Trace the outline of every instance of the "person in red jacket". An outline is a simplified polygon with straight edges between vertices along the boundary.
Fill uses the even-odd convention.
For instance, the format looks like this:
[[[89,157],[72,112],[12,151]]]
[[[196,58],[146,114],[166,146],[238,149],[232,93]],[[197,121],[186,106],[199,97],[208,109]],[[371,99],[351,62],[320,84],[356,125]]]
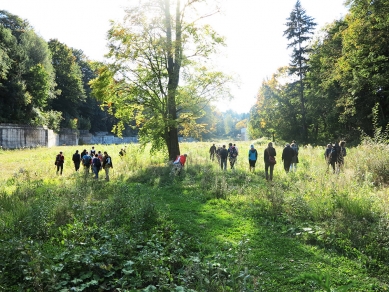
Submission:
[[[176,159],[173,163],[175,172],[176,174],[180,174],[181,170],[184,166],[186,161],[187,155],[188,154],[183,154],[185,155],[178,155]]]

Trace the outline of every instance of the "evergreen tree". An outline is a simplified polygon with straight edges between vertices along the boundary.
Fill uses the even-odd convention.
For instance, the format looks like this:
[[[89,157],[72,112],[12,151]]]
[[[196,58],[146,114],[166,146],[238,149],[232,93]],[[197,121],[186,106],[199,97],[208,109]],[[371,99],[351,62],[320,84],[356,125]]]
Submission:
[[[289,72],[292,75],[296,74],[299,80],[295,83],[299,85],[301,116],[302,137],[303,141],[308,141],[306,114],[306,108],[304,94],[304,85],[303,80],[305,75],[308,70],[307,59],[307,55],[310,50],[307,44],[311,37],[317,24],[313,20],[313,18],[307,15],[305,10],[302,8],[299,0],[297,1],[291,13],[286,24],[287,28],[284,32],[284,36],[290,41],[287,47],[293,49],[292,57],[290,65]]]

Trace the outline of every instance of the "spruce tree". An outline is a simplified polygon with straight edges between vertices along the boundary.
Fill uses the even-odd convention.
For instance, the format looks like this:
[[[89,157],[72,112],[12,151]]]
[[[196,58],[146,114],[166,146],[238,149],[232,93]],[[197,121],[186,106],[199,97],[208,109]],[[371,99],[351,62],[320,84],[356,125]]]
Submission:
[[[289,74],[292,75],[297,74],[298,78],[297,84],[299,84],[301,115],[301,120],[302,138],[305,143],[308,139],[307,131],[306,112],[304,93],[304,77],[308,69],[307,60],[308,62],[307,55],[310,50],[307,42],[310,40],[316,25],[313,18],[307,15],[305,10],[302,8],[299,0],[297,0],[296,4],[291,12],[286,24],[287,28],[282,35],[286,36],[289,42],[287,48],[293,48],[291,63],[289,65]]]

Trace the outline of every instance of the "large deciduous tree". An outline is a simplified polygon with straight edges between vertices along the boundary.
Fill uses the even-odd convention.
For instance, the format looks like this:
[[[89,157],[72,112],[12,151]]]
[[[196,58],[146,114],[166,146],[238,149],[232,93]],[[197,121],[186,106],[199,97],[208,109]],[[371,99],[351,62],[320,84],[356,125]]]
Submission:
[[[151,142],[154,149],[166,146],[170,160],[174,159],[180,152],[178,140],[178,130],[180,125],[189,125],[193,127],[194,122],[204,115],[204,108],[212,101],[221,97],[229,97],[227,85],[230,78],[219,72],[212,72],[206,67],[209,56],[214,53],[217,46],[223,43],[223,38],[219,37],[208,25],[200,25],[202,17],[195,14],[197,8],[205,2],[204,0],[152,0],[140,2],[138,6],[128,9],[125,21],[121,24],[113,24],[108,34],[110,51],[108,55],[110,63],[100,69],[98,77],[92,83],[93,92],[111,111],[120,120],[115,129],[119,134],[124,124],[135,118],[139,132],[141,143]]]
[[[289,70],[291,74],[297,74],[298,78],[299,91],[300,95],[301,120],[302,136],[304,142],[308,140],[308,135],[306,116],[306,108],[304,94],[304,86],[303,79],[308,69],[307,56],[310,50],[307,42],[311,37],[317,24],[313,20],[313,18],[307,15],[305,9],[302,8],[299,0],[297,1],[290,15],[286,24],[287,28],[284,32],[284,36],[290,41],[287,47],[289,48],[293,48],[292,57]]]

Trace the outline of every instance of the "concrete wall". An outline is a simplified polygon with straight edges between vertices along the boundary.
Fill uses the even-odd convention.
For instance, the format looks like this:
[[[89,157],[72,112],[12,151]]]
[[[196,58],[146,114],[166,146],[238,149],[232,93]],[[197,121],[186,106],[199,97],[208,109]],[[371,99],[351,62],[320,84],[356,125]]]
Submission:
[[[59,144],[56,145],[78,145],[79,141],[78,135],[77,131],[76,131],[69,129],[61,129],[59,136]]]
[[[41,146],[50,147],[57,143],[58,135],[53,132],[45,127],[32,127],[27,125],[7,124],[0,124],[0,145],[5,149],[11,149],[29,147],[36,147]]]
[[[79,132],[68,129],[62,129],[59,134],[54,133],[53,131],[45,127],[33,127],[25,125],[9,124],[0,124],[0,146],[5,149],[12,149],[28,147],[50,147],[64,145],[93,144],[109,144],[138,143],[138,137],[126,137],[120,138],[109,134],[105,132],[96,133],[96,135],[92,135],[89,131],[79,131]]]
[[[54,132],[53,130],[49,129],[48,129],[46,133],[47,133],[47,147],[49,147],[49,148],[54,146],[58,146],[59,144],[59,135],[55,133]]]

